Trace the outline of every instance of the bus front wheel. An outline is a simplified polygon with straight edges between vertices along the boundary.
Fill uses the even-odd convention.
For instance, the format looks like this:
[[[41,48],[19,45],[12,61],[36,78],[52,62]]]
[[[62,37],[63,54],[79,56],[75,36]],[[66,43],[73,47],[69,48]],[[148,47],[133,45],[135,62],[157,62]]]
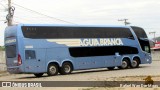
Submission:
[[[59,73],[63,75],[70,74],[72,72],[73,68],[71,63],[67,62],[64,62],[66,63],[63,63],[62,67],[60,69]]]
[[[129,63],[128,59],[125,59],[122,61],[122,65],[117,68],[121,69],[127,69],[129,65]]]
[[[140,63],[138,58],[134,58],[131,64],[131,68],[135,68],[139,67],[139,65]]]
[[[48,76],[53,76],[58,74],[58,66],[54,63],[52,63],[48,65],[48,69],[47,72]]]

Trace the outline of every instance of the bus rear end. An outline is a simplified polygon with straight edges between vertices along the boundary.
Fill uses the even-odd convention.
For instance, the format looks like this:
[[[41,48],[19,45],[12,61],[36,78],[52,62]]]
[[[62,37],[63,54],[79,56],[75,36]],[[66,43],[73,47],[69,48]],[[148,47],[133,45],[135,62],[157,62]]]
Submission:
[[[17,31],[17,26],[9,26],[11,27],[7,27],[5,31],[5,41],[6,55],[6,59],[7,71],[10,73],[21,73],[22,71],[22,60],[20,55],[18,51],[18,46]]]

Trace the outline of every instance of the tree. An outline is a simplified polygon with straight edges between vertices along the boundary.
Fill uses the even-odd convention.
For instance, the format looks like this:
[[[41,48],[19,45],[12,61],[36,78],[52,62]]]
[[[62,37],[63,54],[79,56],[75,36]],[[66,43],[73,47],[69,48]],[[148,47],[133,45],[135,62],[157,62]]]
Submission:
[[[5,47],[4,46],[0,46],[0,51],[4,51],[5,49]]]

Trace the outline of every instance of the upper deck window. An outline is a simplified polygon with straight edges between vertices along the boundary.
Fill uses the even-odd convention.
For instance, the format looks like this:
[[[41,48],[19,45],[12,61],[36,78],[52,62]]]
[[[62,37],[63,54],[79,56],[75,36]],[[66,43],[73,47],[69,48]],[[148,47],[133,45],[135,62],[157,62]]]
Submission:
[[[133,26],[131,26],[131,27],[135,33],[138,38],[147,38],[147,36],[145,32],[142,28]]]
[[[60,27],[56,26],[57,27],[38,26],[22,26],[22,30],[24,37],[29,38],[38,39],[42,39],[49,38],[47,39],[54,38],[58,39],[63,38],[124,38],[133,37],[132,33],[131,32],[128,28],[124,28],[120,27],[121,28],[115,27],[62,27],[64,26]]]

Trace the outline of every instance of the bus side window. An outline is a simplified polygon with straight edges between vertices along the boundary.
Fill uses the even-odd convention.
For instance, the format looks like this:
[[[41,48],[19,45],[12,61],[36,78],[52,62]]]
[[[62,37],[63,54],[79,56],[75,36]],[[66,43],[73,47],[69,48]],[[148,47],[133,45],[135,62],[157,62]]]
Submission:
[[[25,58],[28,59],[36,59],[35,51],[33,50],[25,50]]]
[[[151,52],[149,51],[149,47],[147,46],[146,46],[144,48],[147,53]]]

